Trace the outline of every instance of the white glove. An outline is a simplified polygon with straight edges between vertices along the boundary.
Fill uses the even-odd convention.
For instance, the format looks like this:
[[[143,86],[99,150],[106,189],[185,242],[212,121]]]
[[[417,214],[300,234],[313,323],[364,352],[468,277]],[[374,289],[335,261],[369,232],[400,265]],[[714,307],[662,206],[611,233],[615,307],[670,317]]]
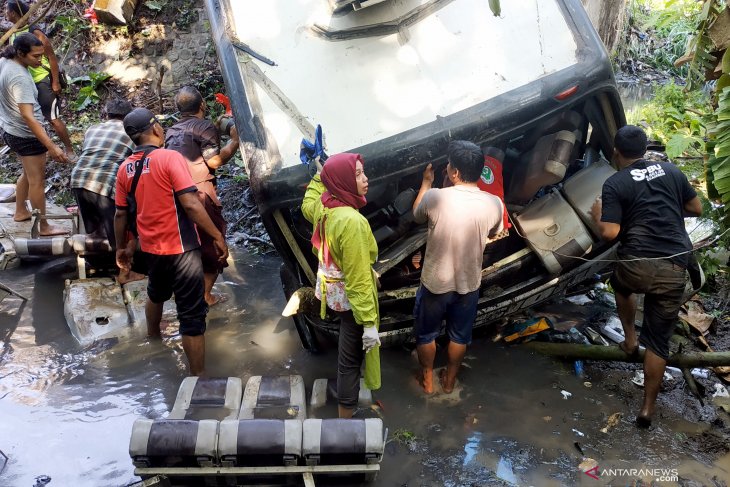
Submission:
[[[374,325],[369,327],[364,327],[362,338],[363,344],[363,349],[367,353],[373,348],[381,344],[377,328]]]

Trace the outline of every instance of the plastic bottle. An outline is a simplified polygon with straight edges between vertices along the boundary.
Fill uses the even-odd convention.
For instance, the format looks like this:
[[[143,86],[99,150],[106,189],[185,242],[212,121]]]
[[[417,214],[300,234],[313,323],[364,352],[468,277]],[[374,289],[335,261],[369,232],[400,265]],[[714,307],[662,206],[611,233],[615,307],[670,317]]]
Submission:
[[[582,378],[584,377],[584,372],[583,361],[581,360],[576,360],[574,363],[574,367],[575,373],[577,377]]]

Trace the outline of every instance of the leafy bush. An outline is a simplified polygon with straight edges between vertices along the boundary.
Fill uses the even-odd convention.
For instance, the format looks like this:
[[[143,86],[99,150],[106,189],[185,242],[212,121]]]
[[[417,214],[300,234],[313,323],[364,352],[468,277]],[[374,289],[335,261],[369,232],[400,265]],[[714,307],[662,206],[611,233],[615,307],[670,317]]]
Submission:
[[[629,112],[627,116],[629,123],[646,126],[649,137],[665,144],[668,157],[673,159],[684,155],[698,157],[702,157],[704,152],[705,120],[709,112],[709,98],[703,93],[699,91],[685,92],[683,87],[675,85],[673,82],[656,88],[654,98],[648,103],[636,110]]]
[[[76,98],[71,105],[74,110],[79,111],[83,110],[92,105],[97,104],[100,100],[100,96],[97,90],[112,76],[106,73],[92,72],[87,75],[70,79],[70,83],[82,83],[85,85],[80,89]]]
[[[675,76],[685,76],[689,69],[685,66],[676,69],[673,63],[687,51],[687,39],[695,32],[702,5],[695,0],[629,0],[627,30],[624,41],[618,50],[617,60],[620,65],[624,66],[630,71],[634,71],[637,61]]]

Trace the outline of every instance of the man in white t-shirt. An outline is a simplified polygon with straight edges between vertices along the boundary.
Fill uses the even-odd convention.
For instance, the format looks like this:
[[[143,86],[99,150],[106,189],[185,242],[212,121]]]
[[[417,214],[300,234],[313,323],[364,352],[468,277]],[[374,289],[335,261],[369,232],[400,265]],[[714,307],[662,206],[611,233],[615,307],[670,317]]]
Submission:
[[[436,352],[435,340],[440,332],[442,322],[445,318],[449,338],[447,367],[439,379],[445,393],[453,392],[458,371],[471,338],[478,303],[484,249],[489,240],[503,229],[503,204],[498,197],[480,190],[477,183],[484,165],[484,158],[479,146],[467,141],[452,141],[447,148],[448,158],[446,175],[453,186],[445,188],[432,188],[434,173],[431,163],[425,168],[421,188],[413,206],[414,220],[419,223],[428,221],[428,236],[420,287],[417,293],[414,314],[416,341],[424,391],[429,394],[433,392],[433,365]]]

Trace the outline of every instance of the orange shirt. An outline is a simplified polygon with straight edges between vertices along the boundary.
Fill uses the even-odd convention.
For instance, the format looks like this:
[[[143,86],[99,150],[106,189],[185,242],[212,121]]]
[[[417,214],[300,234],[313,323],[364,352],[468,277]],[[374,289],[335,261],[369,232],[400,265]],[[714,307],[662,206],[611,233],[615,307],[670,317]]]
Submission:
[[[176,255],[200,247],[199,238],[194,224],[188,217],[178,199],[179,195],[197,190],[190,173],[187,162],[178,152],[164,149],[155,149],[145,158],[143,169],[135,193],[137,205],[137,227],[141,250],[156,255]],[[141,157],[145,146],[138,146],[133,154],[126,159],[120,166],[117,174],[115,204],[119,209],[126,209],[127,205],[126,197],[131,188],[137,162]]]

